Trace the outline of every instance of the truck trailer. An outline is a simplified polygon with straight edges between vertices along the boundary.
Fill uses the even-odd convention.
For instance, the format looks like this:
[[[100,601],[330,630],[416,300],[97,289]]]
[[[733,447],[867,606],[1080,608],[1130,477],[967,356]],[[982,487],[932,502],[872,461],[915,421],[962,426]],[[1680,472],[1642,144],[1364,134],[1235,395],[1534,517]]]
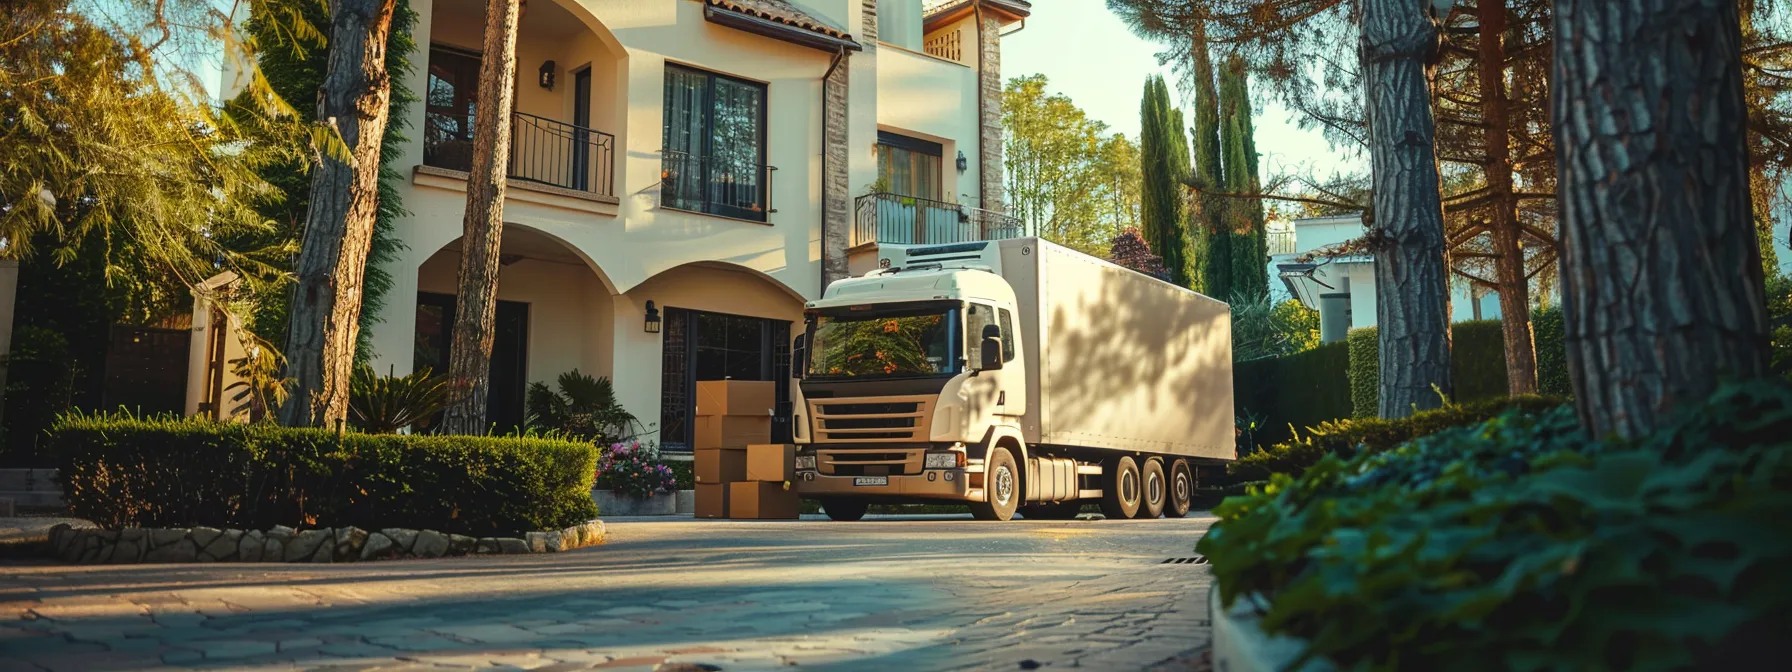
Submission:
[[[858,520],[872,503],[966,502],[977,519],[1073,519],[1088,500],[1098,500],[1107,518],[1181,517],[1188,512],[1198,469],[1235,459],[1230,310],[1226,303],[1035,237],[929,246],[881,245],[877,271],[830,284],[822,299],[806,303],[806,328],[793,349],[800,379],[795,391],[796,491],[819,501],[833,520]]]

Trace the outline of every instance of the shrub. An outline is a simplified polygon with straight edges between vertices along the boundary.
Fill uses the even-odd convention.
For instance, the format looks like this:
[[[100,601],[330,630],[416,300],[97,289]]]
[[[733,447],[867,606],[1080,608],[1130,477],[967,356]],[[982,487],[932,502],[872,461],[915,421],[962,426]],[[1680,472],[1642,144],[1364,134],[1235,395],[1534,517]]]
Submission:
[[[1379,417],[1379,351],[1378,330],[1375,326],[1349,330],[1347,338],[1348,348],[1348,380],[1353,410],[1352,417],[1361,418]]]
[[[566,436],[607,446],[634,438],[637,421],[617,400],[612,383],[608,378],[585,375],[575,369],[558,376],[558,393],[539,382],[529,384],[526,396],[526,405],[529,415],[529,429],[544,433]]]
[[[669,466],[660,462],[652,450],[637,442],[613,444],[604,450],[595,470],[595,487],[609,490],[617,495],[642,499],[650,498],[657,494],[675,492],[678,488],[677,476]]]
[[[1214,511],[1221,519],[1196,546],[1212,563],[1222,600],[1229,605],[1243,594],[1268,597],[1260,625],[1269,633],[1302,639],[1308,659],[1324,659],[1343,669],[1724,669],[1785,654],[1784,614],[1792,612],[1792,587],[1779,570],[1792,562],[1792,540],[1782,531],[1792,510],[1792,386],[1762,382],[1720,389],[1712,398],[1640,441],[1594,442],[1581,433],[1569,408],[1534,414],[1512,411],[1477,426],[1447,430],[1386,451],[1362,453],[1348,460],[1329,455],[1298,478],[1278,474],[1268,486],[1228,500]]]
[[[1447,429],[1478,424],[1513,409],[1529,412],[1539,412],[1560,406],[1565,402],[1556,398],[1526,395],[1515,397],[1502,397],[1418,412],[1405,419],[1358,418],[1324,422],[1309,428],[1305,435],[1240,458],[1228,467],[1228,478],[1235,483],[1266,480],[1273,474],[1298,475],[1329,454],[1349,458],[1359,453],[1384,451],[1411,440]]]
[[[76,415],[61,418],[49,432],[59,456],[65,499],[71,513],[105,527],[219,527],[265,529],[273,526],[310,527],[416,528],[479,536],[509,535],[534,530],[559,529],[591,519],[597,513],[590,497],[598,450],[589,444],[534,438],[346,434],[259,424],[226,424],[207,421]]]
[[[364,432],[379,434],[397,433],[400,429],[423,423],[447,406],[451,399],[452,384],[447,376],[436,376],[426,367],[403,377],[393,375],[379,376],[370,366],[362,365],[357,367],[351,380],[349,415],[350,425]]]

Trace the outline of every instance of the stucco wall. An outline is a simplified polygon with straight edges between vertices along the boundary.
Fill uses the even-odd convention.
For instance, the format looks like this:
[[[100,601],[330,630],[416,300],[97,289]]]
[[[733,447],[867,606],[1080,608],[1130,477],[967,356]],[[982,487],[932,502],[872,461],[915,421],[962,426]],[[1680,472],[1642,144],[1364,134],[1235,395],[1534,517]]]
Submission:
[[[501,268],[498,300],[529,303],[527,375],[529,381],[552,383],[560,374],[575,368],[588,375],[609,377],[612,373],[612,317],[610,295],[590,269],[582,265],[536,259],[525,259]],[[454,251],[443,251],[425,262],[419,270],[418,289],[422,291],[455,294],[459,257]],[[415,301],[407,301],[407,306],[415,311]]]
[[[976,71],[963,65],[886,45],[879,53],[877,71],[878,129],[938,142],[943,145],[942,170],[946,200],[976,205],[979,179],[978,153],[977,80]],[[962,174],[955,169],[955,159],[959,151],[966,153],[968,168]],[[855,189],[862,194],[864,185],[855,185]]]

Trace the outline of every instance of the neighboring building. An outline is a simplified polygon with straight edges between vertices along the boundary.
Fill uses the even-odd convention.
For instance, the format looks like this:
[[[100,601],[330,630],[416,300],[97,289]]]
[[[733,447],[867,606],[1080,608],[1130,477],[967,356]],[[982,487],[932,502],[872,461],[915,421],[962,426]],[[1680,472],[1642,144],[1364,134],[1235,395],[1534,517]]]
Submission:
[[[1001,214],[1000,34],[1029,15],[1030,4],[1019,0],[802,0],[526,0],[518,42],[518,77],[492,374],[491,419],[502,429],[522,422],[524,387],[573,370],[612,378],[623,403],[672,451],[688,446],[695,381],[728,378],[779,381],[781,399],[788,404],[789,348],[806,300],[818,298],[827,282],[873,265],[878,242],[944,242],[1016,235],[1017,221]],[[477,88],[484,3],[477,0],[414,0],[418,66],[407,83],[423,100],[412,108],[402,152],[404,216],[396,227],[406,249],[388,268],[396,282],[372,335],[376,370],[446,369]]]
[[[1294,220],[1292,233],[1272,234],[1270,238],[1272,278],[1279,277],[1289,294],[1320,313],[1322,342],[1331,342],[1344,339],[1349,329],[1372,326],[1377,323],[1374,257],[1368,254],[1346,255],[1328,259],[1321,257],[1309,262],[1295,261],[1298,257],[1363,236],[1366,232],[1360,215],[1348,215]],[[1479,319],[1496,319],[1500,317],[1498,295],[1484,289],[1470,287],[1465,282],[1451,282],[1452,322]]]

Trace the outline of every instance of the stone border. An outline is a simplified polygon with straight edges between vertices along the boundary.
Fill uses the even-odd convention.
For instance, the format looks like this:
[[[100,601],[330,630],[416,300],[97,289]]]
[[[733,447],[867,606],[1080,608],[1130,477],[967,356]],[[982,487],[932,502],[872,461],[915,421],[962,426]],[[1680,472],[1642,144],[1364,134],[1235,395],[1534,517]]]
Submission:
[[[595,520],[562,530],[526,533],[524,538],[493,537],[481,538],[432,531],[392,528],[371,532],[353,527],[297,530],[279,525],[268,531],[223,530],[206,527],[161,529],[129,528],[120,530],[78,529],[64,523],[49,529],[49,554],[65,562],[90,564],[225,562],[291,562],[328,563],[410,558],[422,559],[471,555],[507,555],[561,552],[603,543],[607,534],[603,522]]]
[[[1305,641],[1285,636],[1268,636],[1258,626],[1258,611],[1268,606],[1260,595],[1241,596],[1229,610],[1222,606],[1219,587],[1215,583],[1211,587],[1209,599],[1212,639],[1212,662],[1214,669],[1235,672],[1331,672],[1337,668],[1326,661],[1309,661],[1297,668],[1291,666],[1306,649]]]

